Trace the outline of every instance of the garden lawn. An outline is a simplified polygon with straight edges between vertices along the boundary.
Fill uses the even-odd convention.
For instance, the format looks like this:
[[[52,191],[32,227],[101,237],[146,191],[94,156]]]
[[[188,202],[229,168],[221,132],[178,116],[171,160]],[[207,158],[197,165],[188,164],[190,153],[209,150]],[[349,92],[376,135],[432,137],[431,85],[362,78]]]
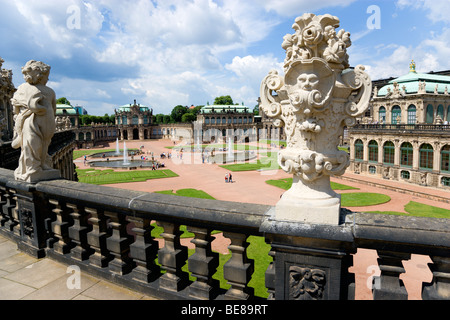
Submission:
[[[157,191],[154,193],[157,193],[173,195],[188,197],[196,198],[209,199],[215,200],[216,199],[205,192],[201,190],[193,189],[180,189],[175,192],[172,190]]]
[[[411,201],[405,206],[405,210],[407,213],[391,211],[371,211],[368,213],[387,214],[395,215],[412,216],[420,217],[437,218],[450,218],[450,210],[445,209],[437,207]]]
[[[360,207],[376,205],[386,203],[392,199],[388,196],[383,194],[373,193],[346,193],[341,195],[341,207]]]
[[[98,185],[111,184],[132,182],[136,182],[145,181],[151,179],[167,178],[172,177],[177,177],[178,175],[172,171],[167,169],[153,170],[148,170],[134,171],[130,170],[126,171],[115,171],[111,169],[104,170],[92,169],[77,169],[77,173],[79,182],[93,184]]]

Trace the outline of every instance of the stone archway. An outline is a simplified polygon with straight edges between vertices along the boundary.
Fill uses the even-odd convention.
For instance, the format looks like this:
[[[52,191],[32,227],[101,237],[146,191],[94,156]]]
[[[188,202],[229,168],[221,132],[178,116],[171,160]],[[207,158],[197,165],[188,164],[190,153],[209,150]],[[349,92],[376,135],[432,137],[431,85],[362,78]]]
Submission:
[[[139,140],[139,131],[136,127],[134,130],[133,128],[133,140]]]

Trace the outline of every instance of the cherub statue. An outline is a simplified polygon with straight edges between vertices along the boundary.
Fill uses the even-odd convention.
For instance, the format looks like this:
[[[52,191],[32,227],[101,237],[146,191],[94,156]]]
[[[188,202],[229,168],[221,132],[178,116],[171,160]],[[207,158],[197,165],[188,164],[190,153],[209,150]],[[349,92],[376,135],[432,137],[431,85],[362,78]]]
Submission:
[[[19,165],[14,174],[16,180],[21,180],[29,182],[34,182],[59,177],[59,171],[52,169],[51,159],[48,153],[48,148],[55,131],[56,126],[55,122],[56,104],[55,92],[50,88],[46,86],[49,77],[50,67],[44,63],[39,61],[29,60],[22,69],[23,76],[26,82],[19,87],[11,100],[15,120],[14,135],[12,143],[12,147],[16,149],[21,147],[21,153],[19,161]]]

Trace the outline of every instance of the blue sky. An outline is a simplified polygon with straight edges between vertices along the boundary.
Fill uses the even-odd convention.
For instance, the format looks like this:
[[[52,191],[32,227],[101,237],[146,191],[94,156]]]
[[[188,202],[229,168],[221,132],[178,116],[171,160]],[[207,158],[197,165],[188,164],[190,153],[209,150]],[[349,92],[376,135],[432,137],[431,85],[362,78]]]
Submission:
[[[296,17],[306,12],[336,15],[341,21],[340,28],[350,31],[353,45],[348,50],[352,67],[362,63],[373,80],[408,73],[410,60],[415,59],[419,73],[450,69],[450,1],[446,0],[237,0],[63,0],[0,0],[0,55],[5,61],[3,68],[12,69],[15,87],[23,83],[21,68],[29,59],[40,60],[52,65],[49,84],[59,97],[65,96],[75,105],[82,105],[93,115],[114,114],[114,108],[130,103],[135,99],[140,103],[152,107],[154,112],[168,114],[175,105],[197,105],[212,104],[216,96],[230,95],[236,103],[242,103],[253,108],[257,103],[260,83],[271,68],[280,69],[285,53],[281,46],[284,34],[294,32],[291,27]],[[368,7],[379,9],[379,16],[373,11]]]

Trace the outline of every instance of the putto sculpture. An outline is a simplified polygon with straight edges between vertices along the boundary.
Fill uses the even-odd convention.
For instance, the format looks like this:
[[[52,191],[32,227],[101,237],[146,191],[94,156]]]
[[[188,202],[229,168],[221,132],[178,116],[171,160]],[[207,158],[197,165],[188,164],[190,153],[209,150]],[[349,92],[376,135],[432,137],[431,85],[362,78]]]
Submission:
[[[287,172],[293,174],[293,185],[282,197],[275,207],[275,220],[294,221],[325,224],[339,224],[340,212],[340,196],[330,188],[330,176],[342,175],[349,165],[349,154],[338,149],[340,139],[343,135],[344,127],[354,125],[358,116],[362,115],[368,106],[373,85],[362,64],[350,69],[347,48],[351,46],[350,33],[343,30],[336,32],[339,25],[339,19],[328,14],[319,16],[307,13],[295,19],[293,27],[296,33],[285,35],[282,47],[287,51],[284,63],[284,76],[279,75],[276,70],[271,70],[262,82],[260,91],[262,111],[269,117],[273,118],[275,126],[284,127],[287,147],[279,152],[278,163]]]
[[[18,89],[11,100],[13,107],[14,119],[15,123],[14,128],[14,135],[12,143],[12,147],[16,149],[21,148],[21,153],[18,168],[14,171],[15,179],[33,183],[43,180],[55,179],[60,177],[59,171],[52,168],[51,158],[48,153],[48,149],[55,131],[55,123],[56,103],[55,92],[50,88],[46,86],[49,77],[50,67],[44,63],[39,61],[29,60],[22,69],[23,76],[26,82],[18,87]]]

